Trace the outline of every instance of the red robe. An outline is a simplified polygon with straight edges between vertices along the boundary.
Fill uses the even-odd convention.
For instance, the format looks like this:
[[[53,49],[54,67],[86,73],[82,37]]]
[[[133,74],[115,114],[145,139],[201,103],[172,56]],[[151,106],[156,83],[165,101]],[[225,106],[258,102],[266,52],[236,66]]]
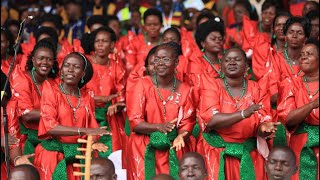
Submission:
[[[63,143],[77,143],[77,138],[86,138],[86,136],[61,136],[53,137],[47,133],[56,126],[59,125],[70,127],[93,128],[97,128],[98,125],[94,116],[94,103],[92,97],[90,97],[88,93],[81,88],[81,103],[79,107],[76,111],[77,120],[74,119],[73,112],[67,100],[66,95],[63,94],[60,89],[57,85],[51,85],[47,80],[43,84],[43,88],[41,102],[41,116],[40,120],[38,133],[39,139],[50,139],[54,138],[59,141]],[[52,178],[52,175],[56,166],[64,157],[63,153],[58,152],[54,151],[48,151],[43,148],[40,143],[35,150],[35,155],[34,164],[38,169],[40,176],[41,180],[47,180]],[[73,176],[73,171],[80,171],[80,168],[73,168],[71,164],[67,165],[67,170],[68,180],[72,180],[76,179],[80,180],[82,178]],[[73,96],[68,96],[74,107],[78,102],[78,98]]]
[[[219,129],[214,130],[227,142],[232,142],[241,143],[252,137],[256,137],[258,128],[262,122],[271,120],[270,111],[270,101],[268,94],[262,93],[259,86],[256,82],[249,80],[247,86],[247,90],[245,94],[239,102],[239,110],[237,110],[235,102],[225,89],[221,79],[214,79],[209,76],[201,78],[204,86],[200,90],[201,97],[199,107],[200,114],[199,121],[200,127],[203,131],[206,127],[206,125],[216,113],[231,113],[248,108],[252,104],[263,103],[263,108],[251,116],[227,128]],[[223,148],[215,148],[209,145],[203,138],[202,133],[197,146],[197,151],[202,154],[205,158],[208,171],[208,179],[218,179],[219,165],[220,160],[219,153],[225,149]],[[226,179],[240,179],[240,161],[234,157],[225,156],[225,170],[224,170]],[[249,153],[252,158],[256,176],[256,179],[265,179],[264,164],[264,158],[259,154],[257,149],[255,149]]]
[[[301,71],[299,65],[292,65],[293,73],[292,72],[292,71],[289,64],[286,61],[286,60],[283,55],[285,54],[282,52],[277,52],[279,53],[274,53],[272,57],[271,55],[272,70],[270,76],[270,95],[274,95],[274,94],[278,93],[279,89],[279,83],[287,77],[292,78],[296,76],[301,73]]]
[[[279,97],[280,102],[277,108],[279,117],[281,121],[285,124],[287,116],[292,110],[296,109],[305,105],[319,97],[319,93],[318,93],[310,99],[305,83],[300,75],[299,77],[295,77],[291,79],[287,78],[281,82]],[[289,145],[295,153],[296,157],[296,163],[299,168],[300,161],[300,154],[303,147],[306,143],[308,139],[308,134],[306,133],[298,134],[294,134],[294,133],[298,126],[293,130],[289,132],[290,142],[289,140]],[[310,114],[304,121],[306,124],[319,126],[319,108],[315,108]],[[314,94],[319,87],[319,82],[312,82],[308,83],[310,90],[310,94]],[[319,180],[319,147],[314,147],[313,150],[317,158],[318,166],[318,174],[317,176]],[[298,172],[290,179],[295,180],[299,180],[299,169]]]
[[[228,49],[235,45],[241,47],[243,43],[243,31],[241,30],[239,30],[235,27],[231,28],[227,27],[226,30],[226,35],[225,40],[224,49]]]
[[[190,94],[192,91],[190,87],[183,83],[178,87],[173,96],[173,100],[168,101],[166,107],[167,112],[166,115],[166,120],[164,119],[163,106],[156,89],[149,76],[145,76],[136,80],[137,81],[134,87],[130,86],[131,88],[127,90],[126,94],[128,115],[131,129],[133,129],[140,123],[144,121],[150,123],[163,123],[168,122],[178,117],[178,133],[184,130],[186,130],[191,133],[195,122],[195,111]],[[132,132],[129,138],[128,144],[127,161],[130,162],[127,166],[127,180],[141,179],[145,179],[144,164],[144,156],[146,147],[149,143],[150,139],[148,135]],[[169,151],[160,151],[156,150],[155,157],[156,155],[156,174],[163,173],[169,174]],[[164,99],[167,99],[171,92],[171,91],[160,89],[160,91]],[[182,154],[188,151],[189,147],[187,146],[178,152],[177,153],[178,159],[181,158]]]
[[[147,58],[148,52],[155,46],[147,45],[145,42],[144,35],[140,34],[135,36],[128,33],[128,42],[129,42],[126,49],[125,48],[126,62],[126,67],[129,72],[128,73],[138,64],[142,62],[145,62],[146,56]]]
[[[108,96],[119,93],[119,95],[116,99],[112,101],[113,103],[120,102],[125,102],[125,82],[124,78],[125,74],[125,70],[121,61],[120,58],[110,58],[109,61],[110,65],[101,65],[92,63],[93,68],[94,72],[93,76],[86,86],[90,94],[98,96]],[[111,117],[106,115],[106,118],[111,129],[112,135],[112,151],[120,150],[124,147],[126,138],[127,137],[124,131],[125,119],[121,112]],[[96,107],[105,107],[106,103],[101,103],[99,104],[95,104]],[[93,61],[90,59],[91,63]]]
[[[13,60],[13,57],[12,56],[8,56],[8,60],[3,60],[2,58],[1,63],[1,69],[6,76],[7,76],[9,71],[10,65]],[[19,63],[21,57],[19,56],[21,55],[17,55],[17,57],[16,61],[14,65],[14,69],[16,65],[20,63],[20,61]]]

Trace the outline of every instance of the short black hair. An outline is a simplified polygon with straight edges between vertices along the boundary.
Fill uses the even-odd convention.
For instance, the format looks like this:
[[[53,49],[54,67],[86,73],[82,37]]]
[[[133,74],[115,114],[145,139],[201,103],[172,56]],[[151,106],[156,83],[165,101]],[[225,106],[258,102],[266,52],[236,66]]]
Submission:
[[[19,30],[20,26],[20,22],[18,20],[8,19],[7,19],[4,24],[3,27],[5,27],[5,29],[9,29],[9,27],[13,25],[14,26],[16,26]]]
[[[262,5],[261,12],[262,12],[270,8],[271,7],[275,7],[276,13],[279,9],[279,4],[277,0],[265,0]]]
[[[84,82],[82,84],[80,80],[77,87],[81,88],[87,84],[91,79],[93,75],[93,68],[91,63],[85,55],[79,52],[73,52],[69,54],[64,58],[63,63],[64,65],[64,61],[70,57],[72,56],[76,56],[80,57],[80,58],[83,62],[84,66],[85,76],[83,78]]]
[[[207,9],[203,9],[197,17],[196,21],[196,25],[197,29],[199,27],[199,23],[202,19],[207,18],[210,20],[210,19],[214,19],[215,17],[215,16],[211,11]]]
[[[299,23],[302,26],[306,37],[309,38],[311,31],[311,26],[310,22],[307,18],[303,17],[296,16],[292,16],[291,18],[290,16],[288,20],[287,20],[283,30],[284,34],[286,35],[288,30],[291,25],[295,23]]]
[[[317,18],[319,18],[319,10],[313,10],[309,12],[304,16],[307,18],[311,21]]]
[[[90,16],[87,20],[86,24],[88,27],[90,29],[92,25],[97,24],[102,24],[103,26],[107,26],[107,20],[106,16],[102,15],[92,15],[94,16]]]
[[[37,42],[32,51],[28,57],[27,63],[25,68],[26,68],[27,71],[31,71],[33,67],[33,64],[32,59],[34,56],[36,52],[39,48],[46,48],[52,51],[53,55],[54,62],[53,65],[52,69],[54,70],[54,74],[52,71],[49,72],[48,77],[54,79],[57,77],[59,70],[58,61],[57,63],[56,56],[56,51],[55,47],[52,42],[52,41],[48,40],[51,38],[47,38],[43,39],[38,42]]]
[[[245,61],[248,62],[248,59],[247,59],[245,51],[241,48],[239,47],[232,47],[228,49],[227,49],[225,53],[223,55],[222,60],[224,60],[229,51],[233,50],[237,50],[240,51],[241,55],[243,56]]]
[[[235,5],[240,5],[244,7],[249,13],[250,19],[253,20],[257,21],[259,18],[256,10],[254,6],[252,6],[248,0],[237,0],[233,7],[237,6]]]
[[[143,18],[145,24],[147,17],[152,15],[157,16],[162,26],[163,22],[163,20],[161,12],[157,9],[155,8],[151,8],[147,9],[144,13]]]
[[[145,66],[147,69],[148,63],[148,59],[153,55],[154,55],[157,49],[158,45],[155,46],[149,50],[148,54],[145,60]]]
[[[193,157],[199,160],[202,166],[206,169],[205,161],[202,155],[196,152],[189,152],[185,153],[182,157],[179,162],[179,170],[182,162],[182,161],[189,157]]]
[[[24,169],[28,171],[32,176],[33,180],[40,180],[40,175],[38,171],[33,165],[27,164],[23,164],[15,166],[12,170],[13,171],[17,169]]]
[[[60,32],[63,29],[62,18],[58,15],[47,13],[43,14],[39,19],[39,25],[40,27],[42,23],[47,22],[52,22]]]
[[[314,45],[318,48],[315,49],[318,51],[319,54],[319,40],[318,40],[315,38],[309,38],[305,43],[305,45],[310,44]]]
[[[44,34],[50,35],[49,36],[53,41],[55,44],[56,47],[58,43],[58,37],[59,39],[57,32],[51,27],[41,27],[37,29],[34,36],[35,36],[36,42],[38,42],[40,36]]]
[[[163,32],[163,35],[168,32],[174,32],[172,33],[176,34],[176,35],[178,38],[179,43],[181,40],[181,36],[179,30],[175,27],[171,27],[167,29]]]
[[[294,160],[293,161],[294,166],[296,163],[296,156],[292,149],[290,147],[283,145],[277,145],[279,146],[274,146],[271,150],[269,154],[270,157],[270,154],[276,150],[280,149],[285,151],[289,153],[290,159]]]
[[[116,36],[115,32],[109,27],[107,26],[103,26],[93,31],[90,35],[90,45],[89,52],[94,51],[94,42],[96,37],[99,32],[106,32],[110,34],[110,38],[112,42],[115,42],[116,40]]]
[[[169,43],[165,43],[158,45],[157,50],[163,48],[167,48],[173,51],[173,55],[177,60],[178,58],[182,53],[181,47],[178,43],[174,42],[167,42]]]
[[[1,28],[1,34],[4,34],[7,40],[8,42],[9,40],[9,45],[7,50],[8,54],[12,56],[14,55],[14,51],[13,47],[14,45],[14,41],[12,33],[6,28]]]
[[[107,26],[108,26],[110,22],[115,20],[116,21],[120,24],[119,18],[115,15],[108,15],[106,18],[107,22]]]
[[[221,18],[217,19],[215,19],[219,17],[216,17],[214,20],[210,19],[210,20],[203,23],[199,25],[199,26],[196,31],[195,36],[196,42],[199,48],[201,49],[203,48],[201,44],[201,42],[205,41],[205,40],[210,33],[213,32],[219,32],[223,38],[225,35],[225,29],[224,24],[221,20]]]

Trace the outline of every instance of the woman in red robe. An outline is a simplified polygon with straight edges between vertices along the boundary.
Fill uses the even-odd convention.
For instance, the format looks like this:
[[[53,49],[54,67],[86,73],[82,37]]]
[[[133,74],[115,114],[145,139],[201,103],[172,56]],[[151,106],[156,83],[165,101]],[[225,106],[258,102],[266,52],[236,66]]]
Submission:
[[[300,68],[298,64],[298,60],[300,56],[300,52],[307,38],[309,37],[311,29],[310,22],[306,18],[300,17],[290,17],[286,22],[283,30],[285,35],[286,43],[284,52],[279,52],[272,56],[272,70],[270,76],[270,93],[272,97],[273,103],[277,98],[279,83],[287,77],[292,78],[300,75],[302,71],[301,72]]]
[[[207,74],[213,78],[221,77],[220,65],[220,61],[219,57],[223,50],[224,29],[224,25],[220,18],[216,17],[214,20],[210,20],[200,24],[196,32],[196,41],[199,48],[202,52],[196,52],[190,57],[189,62],[187,69],[187,83],[193,86],[200,87],[200,74]]]
[[[34,164],[38,169],[40,176],[42,180],[61,179],[69,179],[67,180],[81,179],[81,177],[76,177],[73,175],[73,171],[80,171],[80,168],[74,168],[70,163],[75,162],[75,156],[79,153],[76,149],[81,146],[77,142],[77,138],[86,138],[87,135],[98,135],[102,136],[108,134],[106,127],[99,127],[94,116],[94,103],[92,98],[83,86],[91,79],[93,72],[91,63],[87,60],[83,54],[76,52],[66,55],[61,71],[61,82],[57,85],[53,85],[46,81],[43,84],[42,98],[40,103],[41,107],[41,113],[38,136],[43,140],[35,149],[35,155]],[[97,150],[103,152],[107,151],[107,147],[103,144],[99,143],[94,143],[92,146],[93,150]]]
[[[144,26],[143,26],[145,33],[132,37],[133,36],[128,36],[129,40],[128,39],[129,44],[126,46],[129,46],[125,49],[126,65],[126,66],[128,73],[134,68],[134,66],[145,61],[145,59],[150,49],[155,46],[160,44],[161,42],[161,37],[160,30],[163,22],[162,15],[160,11],[154,8],[151,8],[146,11],[145,12],[143,17],[144,19]]]
[[[101,126],[109,126],[112,136],[100,138],[101,142],[106,144],[109,148],[108,152],[105,154],[100,154],[100,156],[108,157],[112,152],[123,149],[125,145],[126,137],[124,130],[125,118],[121,112],[125,105],[125,82],[124,78],[125,74],[125,69],[120,58],[116,54],[111,52],[115,44],[116,36],[113,30],[108,27],[100,27],[92,33],[93,42],[92,43],[94,54],[89,57],[93,67],[93,76],[90,82],[86,86],[89,93],[93,95],[95,102],[95,112],[96,118],[100,125]]]
[[[50,83],[54,84],[59,70],[57,60],[56,62],[56,57],[54,45],[48,40],[41,40],[36,45],[30,55],[27,62],[26,71],[21,71],[22,67],[17,66],[12,75],[12,88],[13,96],[10,101],[16,107],[17,119],[8,122],[9,130],[10,133],[20,139],[21,145],[10,150],[10,157],[15,165],[26,163],[31,163],[26,159],[20,158],[22,154],[32,154],[36,145],[40,142],[37,136],[38,132],[38,126],[40,118],[40,100],[42,96],[43,83],[46,79]]]
[[[130,125],[132,132],[129,138],[128,145],[128,153],[127,157],[128,161],[127,172],[127,176],[128,180],[141,179],[149,179],[156,174],[163,173],[169,174],[177,178],[178,172],[177,166],[178,161],[177,157],[180,158],[184,152],[187,152],[189,148],[187,141],[190,134],[195,123],[195,111],[191,97],[192,90],[189,86],[177,80],[174,75],[174,70],[178,63],[178,44],[173,42],[160,45],[156,50],[154,62],[155,73],[153,79],[149,76],[141,77],[134,86],[127,90],[126,94],[127,102],[127,107]]]
[[[2,72],[8,75],[10,65],[13,59],[14,52],[13,49],[13,44],[14,42],[12,38],[12,34],[7,30],[1,28],[1,42],[2,40],[1,47],[1,68]],[[15,64],[19,64],[19,59],[21,58],[17,58]]]
[[[296,164],[299,168],[299,173],[297,173],[293,176],[292,180],[307,179],[319,179],[319,40],[308,40],[302,49],[299,61],[300,67],[304,74],[297,77],[287,78],[281,82],[280,90],[279,94],[280,102],[277,109],[279,114],[280,119],[287,127],[290,133],[290,139],[289,144],[297,158]]]
[[[243,21],[243,16],[246,16],[251,18],[249,19],[256,21],[258,20],[258,16],[256,10],[252,10],[252,6],[248,0],[242,0],[240,1],[236,1],[236,2],[233,8],[234,8],[234,15],[236,23],[231,25],[230,26],[226,28],[226,38],[224,46],[225,49],[227,49],[234,46],[242,47],[243,41]]]
[[[221,68],[225,78],[214,79],[208,75],[202,79],[203,82],[200,91],[201,96],[199,105],[200,117],[199,122],[201,127],[204,131],[201,136],[196,150],[205,157],[207,166],[209,179],[266,179],[263,166],[264,162],[263,157],[267,158],[268,150],[264,138],[269,136],[275,132],[277,123],[271,122],[269,96],[262,90],[256,82],[246,79],[244,76],[247,66],[245,52],[237,48],[231,48],[226,52],[221,61]]]
[[[252,49],[252,65],[253,73],[255,77],[256,81],[259,81],[262,77],[268,73],[272,66],[271,61],[271,56],[276,53],[284,51],[285,40],[285,36],[283,33],[283,28],[287,20],[290,16],[290,14],[286,12],[281,12],[274,18],[272,28],[273,26],[273,33],[272,40],[268,37],[266,33],[260,33],[258,30],[246,16],[243,20],[244,29],[243,30],[245,42],[249,42],[245,48],[243,44],[243,49]]]

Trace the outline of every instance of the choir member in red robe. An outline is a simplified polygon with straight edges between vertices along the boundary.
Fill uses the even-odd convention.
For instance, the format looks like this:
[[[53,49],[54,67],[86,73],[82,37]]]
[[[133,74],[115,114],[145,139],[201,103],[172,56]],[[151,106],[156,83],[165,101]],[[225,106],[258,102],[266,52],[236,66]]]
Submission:
[[[161,40],[161,37],[160,30],[162,26],[163,21],[161,12],[159,10],[152,8],[151,8],[146,11],[145,12],[143,17],[144,21],[144,25],[143,28],[145,32],[145,33],[137,35],[138,36],[128,36],[129,40],[128,39],[129,43],[127,46],[128,46],[125,51],[126,63],[126,67],[129,72],[131,71],[134,66],[144,61],[150,49],[155,46],[160,44]]]
[[[100,126],[108,126],[112,134],[112,137],[103,137],[100,139],[102,143],[108,144],[109,152],[103,156],[108,157],[111,152],[123,149],[126,140],[126,136],[124,131],[125,119],[122,113],[122,110],[125,106],[125,78],[124,80],[125,72],[125,68],[120,58],[117,54],[112,52],[115,46],[116,36],[113,30],[108,27],[101,27],[91,33],[93,39],[92,49],[94,50],[94,54],[89,57],[93,67],[93,76],[91,80],[86,86],[90,94],[94,95],[95,105],[95,112],[96,118]]]
[[[50,179],[81,179],[81,177],[72,175],[74,171],[80,171],[80,168],[76,168],[72,166],[72,162],[77,162],[74,156],[80,153],[76,149],[81,146],[77,142],[77,138],[86,138],[87,135],[94,135],[94,144],[92,144],[92,149],[104,152],[108,150],[106,145],[97,142],[96,134],[101,136],[109,134],[105,127],[99,127],[94,116],[94,103],[92,98],[83,86],[92,78],[93,72],[91,64],[82,53],[74,52],[66,56],[61,69],[61,83],[53,85],[46,81],[43,84],[42,98],[40,104],[41,110],[41,115],[39,125],[38,135],[42,142],[35,148],[35,155],[34,164],[37,168],[40,174],[41,179],[45,180]]]
[[[8,74],[10,65],[13,59],[14,52],[13,49],[13,45],[14,41],[12,37],[12,35],[8,30],[1,28],[1,69],[7,76]],[[19,58],[17,58],[15,64],[19,64]]]
[[[197,151],[205,157],[209,179],[265,179],[265,174],[263,166],[264,162],[263,157],[267,158],[268,150],[264,138],[270,136],[275,132],[277,123],[271,122],[269,96],[259,86],[256,82],[246,79],[244,76],[247,66],[247,59],[244,51],[238,48],[231,48],[226,52],[221,61],[221,68],[225,78],[214,79],[209,76],[202,78],[203,86],[200,90],[201,99],[199,104],[200,118],[199,123],[203,132],[198,143]]]
[[[177,178],[178,172],[178,160],[184,152],[189,151],[188,138],[192,131],[195,121],[195,111],[191,97],[192,89],[187,85],[179,81],[174,75],[174,70],[178,63],[178,43],[170,42],[158,46],[155,54],[154,67],[155,72],[153,76],[145,76],[138,79],[135,85],[126,91],[127,108],[130,125],[132,132],[129,138],[127,157],[128,161],[127,172],[127,177],[129,180],[138,179],[149,179],[156,174],[165,173]]]
[[[281,83],[279,94],[280,103],[277,107],[280,119],[288,128],[290,135],[290,139],[289,144],[297,158],[296,164],[299,168],[299,172],[294,175],[292,179],[296,180],[303,179],[319,179],[319,40],[308,40],[301,50],[299,61],[299,64],[304,75],[301,75],[297,77],[289,78],[284,79]]]
[[[272,62],[272,70],[270,76],[270,93],[272,97],[272,102],[276,102],[277,98],[279,83],[287,77],[292,78],[300,75],[302,71],[301,72],[300,68],[298,64],[298,60],[300,56],[300,52],[306,40],[309,36],[311,31],[310,22],[306,18],[300,17],[290,17],[286,22],[285,27],[284,25],[283,31],[285,35],[285,39],[286,43],[284,52],[279,52],[274,55],[271,60]]]

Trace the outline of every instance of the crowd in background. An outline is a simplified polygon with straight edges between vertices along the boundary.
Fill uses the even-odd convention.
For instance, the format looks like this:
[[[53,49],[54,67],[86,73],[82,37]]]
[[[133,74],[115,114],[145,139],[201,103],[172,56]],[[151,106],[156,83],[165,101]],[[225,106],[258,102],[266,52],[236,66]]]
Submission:
[[[80,179],[72,174],[82,169],[71,164],[79,161],[74,156],[79,155],[77,139],[93,135],[93,168],[92,178],[102,177],[116,179],[114,168],[106,159],[114,152],[121,150],[120,162],[128,180],[145,179],[186,179],[193,177],[199,179],[317,179],[319,172],[319,2],[312,0],[85,0],[25,0],[2,0],[1,5],[1,89],[7,93],[1,99],[8,116],[10,169],[28,171],[30,176],[39,176],[41,180],[54,179]],[[1,178],[6,179],[7,167],[2,157]],[[3,89],[4,81],[9,74],[10,64],[12,68],[7,89]],[[1,138],[5,132],[1,122]],[[21,25],[25,25],[24,31],[20,32]],[[195,159],[188,161],[186,157]]]

